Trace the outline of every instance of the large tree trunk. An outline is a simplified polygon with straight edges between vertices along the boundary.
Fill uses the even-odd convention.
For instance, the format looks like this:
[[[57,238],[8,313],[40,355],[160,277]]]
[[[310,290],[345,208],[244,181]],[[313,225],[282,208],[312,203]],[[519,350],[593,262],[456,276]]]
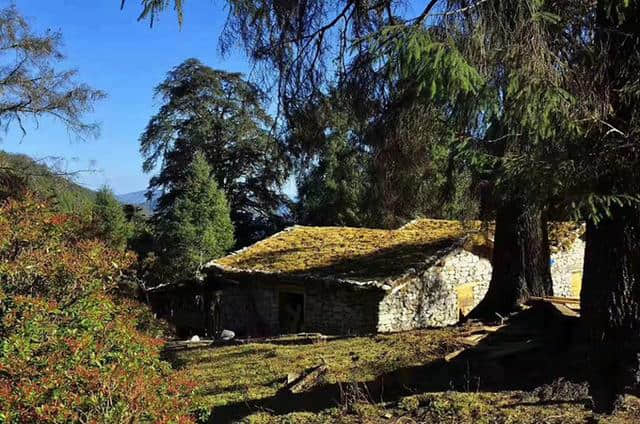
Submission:
[[[640,381],[640,212],[630,207],[616,207],[611,217],[596,224],[590,221],[587,225],[587,234],[581,302],[581,316],[588,329],[590,340],[590,374],[589,383],[595,411],[611,413],[622,394],[638,390]]]
[[[520,305],[531,296],[546,296],[554,294],[550,269],[550,254],[547,224],[543,211],[540,207],[522,202],[512,202],[499,207],[497,211],[495,236],[492,263],[493,267],[492,276],[487,294],[477,307],[471,312],[470,317],[477,318],[496,318],[496,313],[506,314],[520,309]]]

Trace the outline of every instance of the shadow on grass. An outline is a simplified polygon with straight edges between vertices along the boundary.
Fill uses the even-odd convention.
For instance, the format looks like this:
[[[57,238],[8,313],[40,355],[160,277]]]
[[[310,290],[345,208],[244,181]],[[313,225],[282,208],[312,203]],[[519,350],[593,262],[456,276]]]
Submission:
[[[382,375],[374,380],[361,382],[342,382],[317,387],[307,392],[295,394],[282,390],[273,396],[257,400],[228,404],[213,408],[209,422],[222,423],[235,422],[255,412],[266,411],[276,415],[298,412],[319,412],[345,403],[345,388],[352,390],[355,386],[373,402],[391,402],[411,394],[446,391],[475,392],[494,392],[518,390],[529,391],[544,385],[550,385],[559,379],[573,383],[582,383],[585,379],[585,352],[581,340],[583,336],[578,321],[556,316],[541,308],[532,308],[512,320],[507,326],[483,339],[477,346],[468,349],[450,361],[442,359],[419,366],[402,368]],[[543,402],[560,402],[552,399],[546,401],[543,396]]]

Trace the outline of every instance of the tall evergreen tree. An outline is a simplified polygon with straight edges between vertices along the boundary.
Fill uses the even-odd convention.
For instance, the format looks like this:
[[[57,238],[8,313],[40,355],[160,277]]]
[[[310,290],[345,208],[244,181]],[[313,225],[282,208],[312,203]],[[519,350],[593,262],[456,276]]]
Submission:
[[[514,177],[506,168],[513,159],[524,155],[533,160],[538,160],[550,154],[548,141],[557,136],[555,108],[566,106],[561,90],[556,84],[559,62],[548,44],[558,32],[550,27],[558,22],[545,2],[523,0],[519,1],[499,1],[483,3],[464,13],[464,18],[457,17],[455,12],[466,6],[464,2],[453,2],[449,23],[459,22],[459,48],[466,61],[477,69],[484,81],[479,102],[474,98],[471,103],[471,114],[465,117],[464,128],[472,142],[486,161],[480,164],[489,188],[485,193],[495,209],[496,229],[492,262],[493,270],[488,293],[471,315],[490,317],[496,312],[507,313],[515,310],[531,296],[542,296],[554,294],[549,265],[550,253],[545,212],[550,194],[535,179]],[[456,64],[452,63],[444,72],[455,72]],[[480,44],[486,47],[479,51]]]
[[[637,77],[640,73],[640,2],[633,0],[598,0],[595,14],[591,60],[585,61],[589,77],[589,88],[594,91],[590,110],[599,112],[596,128],[587,133],[588,155],[583,162],[590,175],[593,195],[588,199],[589,209],[599,211],[588,215],[584,272],[581,296],[581,314],[590,331],[590,391],[596,411],[612,412],[622,394],[640,392],[640,261],[640,143],[640,114],[637,106],[640,102],[640,84]],[[596,161],[587,159],[596,157]]]
[[[316,162],[300,172],[298,183],[299,211],[299,218],[302,223],[312,225],[363,226],[366,222],[363,200],[367,187],[366,180],[367,156],[348,144],[348,141],[342,138],[332,138],[326,142],[316,156]]]
[[[319,95],[292,114],[288,128],[287,147],[294,160],[298,193],[298,202],[296,206],[297,221],[304,224],[315,225],[360,226],[367,224],[364,208],[364,196],[368,188],[368,166],[371,156],[362,150],[362,145],[357,141],[358,126],[353,114],[345,105],[341,93],[336,90],[327,96]]]
[[[133,229],[126,217],[122,206],[108,187],[103,187],[96,193],[92,211],[93,217],[93,223],[97,236],[113,245],[115,247],[122,249],[126,247],[128,239],[132,234]]]
[[[290,110],[288,122],[290,133],[287,147],[297,159],[301,208],[309,206],[318,218],[316,223],[395,228],[418,216],[452,219],[477,218],[476,200],[471,189],[471,175],[455,160],[456,152],[451,131],[437,107],[426,105],[413,87],[412,82],[404,79],[393,66],[386,66],[381,69],[358,69],[356,73],[348,74],[325,96],[318,94],[297,110]],[[312,214],[307,211],[302,218],[305,223]]]
[[[168,213],[181,192],[186,175],[184,171],[197,152],[203,153],[212,170],[212,176],[223,191],[229,201],[239,244],[247,244],[262,236],[265,231],[274,231],[268,227],[277,221],[282,206],[288,202],[280,190],[288,175],[289,165],[280,143],[272,134],[273,123],[264,108],[264,96],[255,86],[243,80],[240,74],[215,70],[194,59],[188,59],[168,73],[167,78],[156,87],[155,94],[163,103],[158,113],[152,117],[140,139],[144,171],[152,172],[160,166],[159,173],[151,178],[148,189],[150,194],[157,190],[161,190],[156,213],[162,215]]]
[[[180,190],[169,210],[155,218],[159,267],[157,278],[169,278],[174,281],[199,277],[199,272],[208,261],[224,255],[234,245],[233,227],[230,217],[230,209],[223,191],[219,189],[215,180],[210,177],[212,171],[203,153],[196,152],[191,163],[184,169],[184,179],[179,185]]]

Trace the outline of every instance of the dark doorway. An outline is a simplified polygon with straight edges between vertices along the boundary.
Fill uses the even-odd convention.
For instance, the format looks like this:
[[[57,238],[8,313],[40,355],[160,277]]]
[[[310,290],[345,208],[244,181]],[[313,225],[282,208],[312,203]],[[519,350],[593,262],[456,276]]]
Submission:
[[[285,334],[299,333],[303,330],[304,316],[304,293],[279,292],[279,317],[280,333]]]

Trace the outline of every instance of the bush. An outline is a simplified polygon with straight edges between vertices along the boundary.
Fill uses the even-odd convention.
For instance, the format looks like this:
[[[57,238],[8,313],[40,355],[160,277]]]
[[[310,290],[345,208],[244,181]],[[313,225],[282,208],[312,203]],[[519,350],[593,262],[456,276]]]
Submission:
[[[123,207],[109,188],[103,186],[96,194],[92,210],[94,230],[101,240],[108,242],[112,246],[120,249],[124,249],[129,239],[133,234],[133,226],[127,219]]]
[[[28,195],[23,201],[7,200],[0,207],[0,422],[183,422],[191,422],[189,396],[195,388],[182,374],[173,372],[168,364],[160,359],[159,353],[163,342],[141,331],[151,328],[148,311],[135,302],[118,298],[115,291],[119,280],[135,262],[132,254],[111,248],[104,241],[83,239],[82,235],[90,222],[82,217],[57,214],[46,204]]]

